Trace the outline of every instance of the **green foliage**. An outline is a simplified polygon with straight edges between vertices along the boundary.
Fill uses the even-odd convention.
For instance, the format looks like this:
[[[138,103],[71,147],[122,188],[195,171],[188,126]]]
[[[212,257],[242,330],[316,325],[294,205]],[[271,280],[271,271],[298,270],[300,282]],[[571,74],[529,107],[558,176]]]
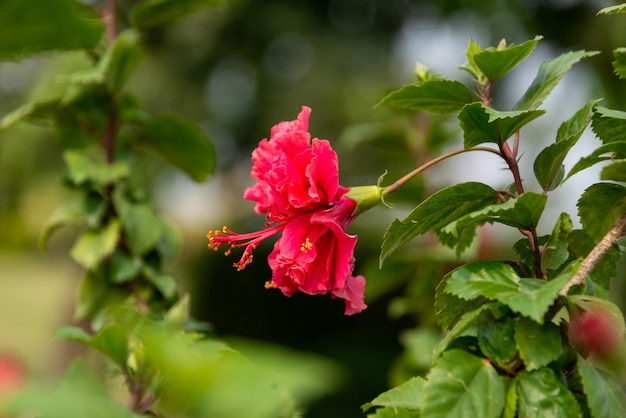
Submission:
[[[601,239],[613,226],[626,210],[626,187],[617,184],[609,183],[596,183],[585,190],[578,202],[578,214],[587,234],[593,239],[597,241]]]
[[[183,17],[204,8],[217,5],[219,0],[187,0],[183,2],[176,0],[142,0],[135,5],[131,11],[131,18],[133,25],[142,29],[171,24]]]
[[[626,79],[626,48],[622,47],[623,48],[618,48],[614,50],[614,55],[615,61],[613,61],[613,64],[615,72],[618,77],[622,79]]]
[[[410,379],[401,385],[391,389],[388,391],[383,393],[370,402],[367,403],[362,406],[362,410],[366,411],[376,406],[384,407],[401,408],[412,410],[419,410],[421,406],[423,390],[425,381],[422,377],[417,376]]]
[[[617,5],[606,7],[597,12],[598,15],[607,14],[607,15],[611,14],[626,13],[626,3],[622,3]]]
[[[580,416],[580,407],[573,395],[563,384],[557,377],[551,369],[545,367],[529,372],[525,371],[521,373],[516,379],[518,398],[518,411],[521,416],[566,417],[575,417]]]
[[[447,113],[460,110],[463,106],[473,101],[472,95],[468,88],[461,82],[454,80],[433,79],[421,83],[406,86],[387,95],[377,106],[383,105],[387,105],[394,108],[406,110],[424,110],[439,113]]]
[[[527,41],[519,45],[505,45],[504,39],[497,48],[490,47],[473,55],[473,62],[475,65],[475,69],[479,70],[492,84],[497,79],[501,78],[509,72],[532,53],[542,36],[537,36],[535,39]]]
[[[594,132],[597,136],[605,144],[613,142],[623,142],[626,134],[626,112],[605,108],[606,107],[597,106],[594,117],[593,116],[592,127]]]
[[[588,403],[594,417],[599,417],[616,418],[624,416],[626,412],[626,398],[623,387],[616,377],[605,371],[589,365],[582,358],[578,357],[578,371],[582,380],[582,384],[586,394]]]
[[[523,318],[517,318],[515,326],[515,342],[520,357],[524,362],[525,366],[528,371],[532,371],[548,365],[558,359],[564,352],[560,331],[559,327],[551,323],[547,323],[542,325],[534,321]]]

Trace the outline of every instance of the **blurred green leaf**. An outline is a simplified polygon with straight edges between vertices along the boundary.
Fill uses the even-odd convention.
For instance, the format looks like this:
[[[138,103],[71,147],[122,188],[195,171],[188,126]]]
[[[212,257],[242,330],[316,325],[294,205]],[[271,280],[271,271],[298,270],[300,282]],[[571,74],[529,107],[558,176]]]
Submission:
[[[514,311],[530,318],[539,323],[543,323],[543,317],[557,297],[560,290],[571,277],[570,270],[550,281],[538,279],[521,279],[511,266],[502,262],[490,261],[479,261],[462,266],[448,273],[446,291],[464,299],[471,299],[481,296],[499,301],[508,306]]]
[[[464,133],[464,144],[465,148],[470,148],[485,143],[493,143],[500,144],[504,142],[516,132],[524,126],[546,112],[541,110],[498,111],[492,108],[484,106],[482,103],[476,102],[464,106],[458,117]]]
[[[589,52],[582,50],[565,53],[556,58],[542,63],[535,78],[522,97],[514,107],[514,110],[524,110],[537,109],[566,74],[574,64],[585,58],[593,56],[600,52],[594,51]]]
[[[185,16],[193,13],[203,8],[219,4],[219,0],[187,0],[183,1],[175,0],[144,0],[137,3],[131,10],[131,20],[134,25],[140,28],[147,28],[164,25],[172,24],[177,20]]]
[[[0,25],[2,32],[0,36],[0,58],[17,58],[34,53],[51,50],[68,50],[95,47],[103,34],[103,25],[100,18],[93,9],[74,0],[57,0],[53,2],[46,0],[3,0],[0,4]]]
[[[419,411],[412,410],[408,410],[403,408],[390,407],[377,408],[373,414],[368,414],[366,418],[420,418],[421,416]]]
[[[550,322],[542,324],[523,318],[517,318],[515,326],[515,340],[521,358],[524,362],[526,370],[531,371],[546,366],[560,357],[563,352],[563,345],[559,327]]]
[[[110,265],[110,274],[111,282],[118,284],[128,281],[136,277],[142,269],[143,265],[142,259],[136,255],[132,257],[124,253],[119,247],[112,255]]]
[[[60,100],[54,99],[39,101],[29,102],[6,114],[0,119],[0,132],[8,128],[21,121],[34,122],[39,122],[51,118],[58,109],[59,101]]]
[[[544,247],[543,254],[541,260],[542,269],[545,271],[550,270],[555,270],[562,266],[569,258],[569,245],[568,241],[569,235],[573,230],[573,223],[570,217],[567,213],[564,212],[560,214],[550,237]]]
[[[622,384],[614,375],[587,364],[585,360],[578,356],[578,371],[580,375],[587,400],[594,417],[613,418],[620,418],[626,416],[626,392]]]
[[[498,201],[496,191],[485,184],[473,182],[469,182],[447,187],[437,192],[421,203],[403,220],[394,220],[385,233],[381,250],[380,265],[400,246],[408,242],[417,236],[425,233],[430,230],[437,231],[463,215],[478,210]],[[468,238],[471,241],[473,234]]]
[[[622,47],[614,50],[614,55],[615,61],[613,61],[614,70],[616,74],[619,78],[624,79],[626,78],[626,47]]]
[[[603,180],[613,181],[620,182],[626,182],[626,160],[620,160],[612,163],[602,168],[600,179]]]
[[[160,224],[160,235],[156,245],[157,250],[162,259],[166,262],[173,262],[177,256],[182,245],[182,239],[180,234],[171,224],[160,218],[157,218]]]
[[[142,272],[144,276],[163,296],[167,300],[171,300],[177,295],[178,291],[178,284],[175,277],[170,274],[160,272],[148,266],[144,266]]]
[[[517,383],[518,401],[518,412],[519,416],[528,417],[552,417],[556,418],[567,417],[576,417],[581,416],[580,408],[574,396],[559,380],[551,369],[544,367],[531,372],[522,371],[516,379]]]
[[[597,12],[597,15],[607,14],[611,14],[626,13],[626,3],[622,3],[617,5],[606,7]]]
[[[514,68],[530,54],[535,48],[538,42],[542,37],[538,36],[531,40],[527,41],[519,45],[507,45],[503,48],[488,48],[474,55],[473,59],[476,65],[491,83],[502,77]]]
[[[596,284],[606,291],[609,290],[611,279],[616,276],[618,271],[617,264],[621,258],[621,253],[617,246],[613,246],[598,263],[590,274],[591,279]],[[584,230],[574,230],[569,235],[568,239],[570,250],[576,257],[581,258],[587,256],[592,250],[596,243]],[[591,288],[587,286],[585,290],[587,291]]]
[[[105,258],[112,254],[118,244],[120,237],[120,222],[116,219],[112,219],[105,227],[98,229],[90,229],[84,232],[76,241],[70,251],[71,257],[82,266],[89,270],[94,269]]]
[[[543,149],[536,158],[533,165],[534,173],[540,186],[546,191],[552,189],[559,183],[555,181],[563,166],[563,162],[571,149],[575,145],[590,122],[593,116],[593,108],[598,101],[595,100],[588,103],[571,118],[561,124],[557,133],[556,142]]]
[[[92,337],[84,329],[77,327],[63,327],[58,329],[55,333],[55,338],[71,340],[85,344],[88,344]]]
[[[595,113],[592,122],[592,129],[599,139],[605,144],[613,142],[623,142],[626,135],[626,112],[607,108],[600,106],[596,106]]]
[[[134,203],[129,201],[126,196],[123,188],[117,187],[113,194],[113,203],[122,225],[129,248],[132,254],[137,256],[144,254],[156,246],[162,232],[161,223],[158,219],[149,204],[143,203]]]
[[[489,362],[458,349],[445,351],[427,377],[427,382],[424,388],[422,415],[429,418],[474,417],[491,418],[499,417],[504,407],[505,389],[503,380]],[[489,394],[487,402],[484,397]]]
[[[496,321],[485,321],[479,325],[477,337],[479,346],[483,354],[498,366],[505,370],[510,370],[512,364],[517,352],[514,335],[515,327],[513,320],[510,316],[505,316]]]
[[[140,134],[139,146],[154,151],[171,164],[181,169],[197,182],[203,182],[215,170],[215,151],[212,144],[201,129],[188,121],[173,115],[163,115],[152,118]]]
[[[393,388],[379,395],[372,401],[362,405],[361,409],[365,412],[375,406],[390,407],[416,410],[420,410],[423,397],[423,390],[425,381],[422,377],[416,376],[405,382],[399,386]]]
[[[111,324],[102,329],[92,337],[88,345],[101,353],[110,359],[123,369],[125,368],[128,356],[128,333],[120,324]]]
[[[126,177],[131,173],[127,163],[119,161],[109,164],[103,161],[94,161],[83,153],[78,151],[68,150],[63,155],[65,161],[68,167],[68,175],[70,180],[77,185],[81,185],[91,181],[97,186],[105,186]]]
[[[595,183],[584,191],[577,204],[578,208],[578,214],[586,232],[591,238],[597,242],[610,230],[626,211],[626,187],[617,184],[609,183]]]
[[[408,85],[398,90],[392,92],[380,101],[376,106],[387,105],[391,107],[406,110],[422,110],[440,113],[447,113],[459,110],[465,105],[472,102],[474,100],[470,91],[463,83],[455,80],[428,80],[423,83]]]
[[[600,162],[616,159],[622,159],[626,158],[626,142],[610,142],[601,146],[592,152],[589,156],[583,157],[573,166],[564,181],[568,179],[575,174]],[[604,155],[609,154],[611,155]]]

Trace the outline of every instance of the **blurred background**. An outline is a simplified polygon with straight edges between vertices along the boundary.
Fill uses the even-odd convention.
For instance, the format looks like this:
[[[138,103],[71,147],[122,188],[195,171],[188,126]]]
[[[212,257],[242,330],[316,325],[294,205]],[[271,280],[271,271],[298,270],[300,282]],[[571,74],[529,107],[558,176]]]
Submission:
[[[537,187],[531,169],[535,155],[555,137],[557,126],[590,100],[604,97],[603,106],[626,110],[626,83],[612,74],[612,49],[626,45],[626,15],[596,16],[598,10],[616,3],[608,0],[385,0],[231,0],[198,13],[169,28],[147,33],[148,54],[127,86],[154,112],[178,113],[195,121],[205,130],[217,148],[218,172],[204,184],[196,184],[151,154],[137,156],[134,175],[149,193],[156,207],[178,227],[185,248],[171,268],[191,297],[194,317],[210,322],[219,337],[238,336],[271,342],[332,359],[344,369],[342,390],[312,405],[307,417],[360,417],[359,407],[381,392],[428,367],[430,349],[439,336],[433,313],[433,295],[438,279],[460,261],[427,236],[401,250],[379,271],[378,254],[385,228],[438,188],[456,181],[482,181],[494,187],[505,187],[511,180],[499,161],[473,153],[436,166],[393,197],[394,209],[377,208],[358,218],[349,231],[358,234],[356,273],[367,276],[366,311],[353,317],[343,317],[343,302],[326,297],[285,296],[263,287],[271,272],[264,260],[274,243],[257,248],[254,263],[241,273],[232,268],[233,259],[207,249],[206,232],[226,225],[238,233],[261,229],[265,219],[253,213],[253,203],[242,200],[243,190],[250,185],[250,152],[278,121],[294,119],[304,104],[313,108],[309,129],[314,137],[329,139],[339,156],[342,186],[373,184],[387,170],[386,185],[440,152],[459,147],[463,139],[455,119],[422,114],[400,114],[375,106],[385,94],[412,81],[416,61],[448,77],[468,81],[467,75],[456,67],[465,63],[465,49],[471,37],[485,47],[495,45],[503,38],[517,44],[539,35],[545,36],[532,56],[495,87],[494,107],[509,111],[534,77],[541,62],[570,50],[597,50],[603,53],[576,65],[543,106],[548,113],[522,132],[522,174],[531,190]],[[66,195],[59,181],[64,169],[59,148],[50,129],[22,124],[0,134],[0,354],[9,353],[22,363],[30,377],[55,378],[71,356],[64,345],[51,339],[56,328],[72,323],[75,287],[83,271],[67,256],[77,231],[67,227],[52,237],[44,253],[36,245],[43,224]],[[30,98],[45,96],[55,88],[57,74],[82,66],[87,58],[77,53],[56,53],[16,62],[0,62],[0,114],[8,113]],[[589,170],[575,176],[552,196],[539,233],[549,233],[559,212],[566,211],[576,218],[576,200],[583,190],[598,179],[597,171]],[[521,236],[502,228],[484,227],[479,241],[464,258],[501,259],[514,256],[510,247]],[[588,131],[565,163],[567,168],[600,144]],[[615,280],[613,300],[624,307],[624,281]],[[121,9],[131,7],[133,0],[120,0]]]

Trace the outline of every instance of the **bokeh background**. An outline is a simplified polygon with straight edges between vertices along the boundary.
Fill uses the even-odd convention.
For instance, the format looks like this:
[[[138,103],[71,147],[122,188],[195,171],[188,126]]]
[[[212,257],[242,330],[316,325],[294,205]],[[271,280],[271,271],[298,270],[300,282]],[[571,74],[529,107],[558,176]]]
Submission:
[[[450,182],[476,180],[501,188],[511,181],[497,160],[471,154],[437,166],[393,197],[394,209],[377,208],[361,216],[349,230],[359,235],[356,272],[368,278],[365,313],[344,318],[342,300],[296,295],[290,299],[262,287],[271,273],[264,260],[273,243],[257,248],[254,263],[241,273],[232,269],[232,260],[206,249],[206,232],[226,225],[239,232],[261,229],[264,221],[241,196],[250,181],[250,152],[276,122],[294,119],[304,104],[313,108],[310,125],[311,135],[330,140],[340,157],[341,183],[346,186],[372,184],[386,171],[389,182],[442,151],[459,146],[462,138],[455,120],[420,114],[400,114],[375,106],[386,93],[412,81],[417,61],[448,77],[469,80],[457,67],[465,62],[464,51],[471,37],[484,46],[496,45],[502,38],[517,44],[542,34],[543,38],[534,54],[496,87],[494,102],[498,109],[509,110],[533,78],[541,62],[573,49],[599,50],[602,54],[576,65],[543,106],[549,113],[523,132],[523,174],[530,188],[535,187],[531,162],[545,144],[554,140],[557,126],[592,98],[604,98],[603,106],[626,110],[626,83],[612,74],[612,49],[626,45],[626,15],[596,16],[597,10],[616,3],[606,0],[265,0],[229,0],[187,18],[172,27],[147,33],[148,54],[127,86],[154,112],[177,113],[196,121],[207,133],[217,148],[218,172],[204,184],[197,184],[171,169],[154,155],[141,155],[136,162],[134,175],[149,192],[156,207],[178,227],[185,248],[171,268],[191,297],[194,317],[210,322],[219,337],[237,336],[271,342],[332,359],[344,370],[341,390],[309,407],[307,417],[362,417],[359,406],[408,376],[427,369],[430,347],[438,337],[433,315],[433,293],[438,279],[458,262],[454,255],[438,247],[431,237],[421,238],[397,254],[379,271],[378,253],[386,225],[404,215],[424,197]],[[67,255],[76,231],[68,228],[56,233],[43,253],[36,244],[43,224],[66,195],[59,181],[64,169],[53,133],[45,127],[19,125],[0,134],[0,353],[11,353],[22,362],[31,378],[54,379],[74,353],[68,346],[52,339],[55,328],[72,323],[75,287],[83,272]],[[0,114],[6,114],[30,98],[44,96],[54,90],[58,74],[84,65],[86,58],[79,53],[55,53],[15,62],[0,62]],[[576,198],[599,177],[591,169],[578,175],[552,196],[540,232],[547,233],[562,210],[576,217]],[[502,228],[486,227],[466,258],[500,259],[512,256],[511,244],[520,237]],[[568,167],[600,143],[588,132],[565,163]],[[624,307],[624,284],[616,279],[612,299]],[[121,9],[131,7],[133,0],[120,0]]]

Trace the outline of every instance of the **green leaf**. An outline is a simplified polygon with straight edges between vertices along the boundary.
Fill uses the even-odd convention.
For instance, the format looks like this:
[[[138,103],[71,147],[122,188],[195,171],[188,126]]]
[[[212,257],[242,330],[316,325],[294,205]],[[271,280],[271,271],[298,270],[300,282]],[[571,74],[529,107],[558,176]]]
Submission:
[[[626,79],[626,47],[622,47],[614,50],[614,55],[615,61],[612,62],[615,72],[618,77],[622,79]]]
[[[99,229],[90,229],[83,233],[76,241],[69,253],[73,259],[85,268],[89,270],[93,269],[98,266],[102,260],[112,254],[118,244],[120,237],[120,222],[116,219],[112,219],[106,227]]]
[[[481,261],[467,264],[456,269],[446,275],[447,284],[446,291],[464,299],[471,299],[481,296],[498,301],[510,307],[510,309],[538,322],[543,324],[543,317],[557,297],[560,290],[572,275],[569,270],[565,273],[550,281],[538,279],[521,279],[511,266],[502,262],[488,261]]]
[[[620,185],[611,183],[596,183],[584,191],[577,204],[578,208],[578,214],[586,232],[589,236],[597,242],[610,230],[626,211],[626,188]]]
[[[527,192],[514,199],[511,199],[503,203],[492,204],[481,209],[467,214],[460,217],[455,221],[450,223],[442,229],[442,237],[446,238],[449,236],[455,237],[463,235],[467,229],[473,229],[487,222],[495,222],[521,229],[529,230],[535,228],[538,224],[547,200],[547,195],[530,192]],[[441,239],[445,244],[448,239]]]
[[[610,289],[610,283],[612,278],[618,275],[617,264],[621,258],[621,253],[617,246],[613,246],[598,263],[590,274],[592,281],[606,291]],[[574,230],[569,236],[569,240],[570,250],[575,257],[582,258],[588,255],[592,250],[596,244],[584,230]],[[585,291],[590,291],[590,286],[586,286]]]
[[[472,77],[481,83],[485,81],[486,77],[482,74],[476,63],[474,59],[475,56],[483,51],[482,46],[470,38],[469,44],[466,50],[466,56],[468,59],[468,63],[460,67],[460,69],[467,71]]]
[[[514,336],[515,328],[515,324],[510,316],[506,316],[496,321],[487,321],[480,324],[478,328],[478,333],[477,337],[479,346],[483,354],[502,369],[509,370],[517,353]]]
[[[97,162],[91,159],[81,152],[72,150],[69,150],[64,152],[64,159],[68,167],[68,175],[70,180],[77,185],[81,185],[91,181],[97,186],[105,186],[126,177],[130,174],[130,170],[128,164],[121,162],[115,162],[111,164],[104,162]]]
[[[622,3],[617,5],[606,7],[598,11],[597,15],[607,14],[611,14],[626,13],[626,3]]]
[[[66,225],[86,224],[89,228],[96,228],[106,211],[106,203],[103,197],[99,194],[95,192],[89,192],[87,193],[77,193],[61,204],[52,214],[44,226],[39,239],[39,248],[43,251],[49,238],[57,229]]]
[[[110,269],[110,274],[111,282],[118,284],[131,280],[137,276],[143,267],[143,263],[141,258],[137,256],[133,257],[127,256],[121,249],[117,249],[111,258]]]
[[[178,291],[178,284],[174,276],[168,274],[162,273],[152,268],[145,266],[142,270],[143,274],[146,278],[163,296],[167,300],[171,300],[177,295]]]
[[[402,408],[390,407],[385,407],[383,408],[379,408],[375,410],[375,413],[367,415],[367,418],[420,418],[421,416],[420,411],[408,410]]]
[[[8,128],[21,121],[34,122],[39,122],[51,118],[53,114],[57,111],[59,100],[55,99],[50,100],[36,101],[27,103],[0,118],[0,132]]]
[[[468,88],[461,82],[454,80],[429,80],[420,84],[414,84],[406,86],[389,94],[378,103],[377,106],[388,105],[394,108],[406,110],[422,110],[440,113],[447,113],[459,110],[465,105],[473,101],[472,95]]]
[[[402,384],[383,393],[370,402],[363,405],[361,409],[365,412],[375,406],[387,406],[397,408],[402,408],[416,410],[420,410],[423,397],[423,389],[426,382],[422,377],[416,376],[407,381]]]
[[[600,106],[596,106],[595,113],[592,122],[592,127],[594,132],[603,143],[606,144],[613,142],[624,142],[624,138],[626,137],[626,112],[610,109]]]
[[[545,366],[558,359],[563,352],[563,345],[559,327],[550,322],[541,325],[536,322],[521,317],[516,319],[515,332],[515,340],[519,354],[523,361],[528,371],[535,370]]]
[[[479,102],[475,102],[464,106],[458,116],[462,128],[464,132],[464,148],[470,148],[485,143],[494,143],[499,144],[503,143],[511,136],[525,125],[545,113],[545,111],[541,110],[498,111],[492,108],[485,106]]]
[[[173,262],[180,250],[182,243],[182,239],[180,233],[169,223],[159,218],[157,218],[160,224],[160,235],[156,245],[157,250],[162,259],[166,262]]]
[[[2,32],[0,36],[0,58],[18,58],[24,55],[51,50],[68,50],[95,47],[103,33],[103,25],[100,18],[92,9],[73,0],[57,0],[53,2],[45,0],[3,0],[0,4],[0,25]]]
[[[91,335],[87,333],[84,329],[77,327],[62,327],[57,330],[54,335],[56,339],[64,339],[79,342],[84,344],[88,344],[92,337]]]
[[[505,395],[505,387],[502,379],[488,361],[472,355],[462,350],[454,349],[445,352],[427,376],[427,382],[424,388],[424,396],[422,412],[423,417],[436,418],[447,417],[451,418],[480,417],[484,418],[499,417],[504,407]],[[489,400],[485,401],[485,395],[489,393]]]
[[[152,150],[158,154],[171,164],[181,169],[197,182],[203,182],[215,170],[215,152],[212,144],[201,129],[184,119],[171,115],[153,117],[140,135],[141,139],[138,146]]]
[[[437,322],[445,332],[456,324],[466,313],[474,310],[485,304],[485,299],[479,298],[466,301],[445,291],[446,281],[446,277],[441,280],[437,286],[435,296],[435,313],[437,318]]]
[[[147,28],[171,24],[183,17],[204,8],[217,5],[219,0],[187,0],[183,1],[175,0],[143,0],[136,4],[131,11],[131,20],[134,26],[141,28]]]
[[[564,181],[568,179],[575,174],[600,162],[615,159],[626,159],[626,142],[610,142],[601,146],[595,150],[588,156],[581,158],[571,169]],[[604,155],[609,154],[611,155]]]
[[[102,329],[90,339],[89,346],[90,346],[110,359],[119,366],[124,369],[126,366],[128,355],[128,336],[126,331],[120,324],[111,324]]]
[[[581,413],[580,408],[574,396],[559,380],[551,369],[544,367],[531,372],[523,371],[517,376],[518,408],[518,415],[524,417],[560,418],[565,417],[578,417]]]
[[[542,63],[535,78],[523,96],[514,107],[514,110],[522,110],[537,109],[565,75],[569,71],[571,67],[582,59],[598,54],[600,52],[594,51],[590,52],[582,50],[565,53],[554,59]]]
[[[527,41],[519,45],[508,45],[503,48],[488,48],[474,55],[473,59],[476,65],[491,83],[500,78],[501,78],[515,67],[529,55],[535,48],[538,42],[542,37],[538,36],[531,40]]]
[[[436,231],[465,214],[470,213],[496,202],[498,193],[490,187],[481,183],[469,182],[447,187],[437,192],[421,203],[403,220],[395,219],[385,233],[381,250],[380,265],[400,246],[408,242],[417,236],[425,233],[430,230]]]
[[[113,197],[113,201],[115,208],[123,227],[129,248],[133,255],[137,256],[144,254],[155,247],[161,236],[161,223],[158,219],[149,205],[144,203],[131,203],[126,197],[122,188],[118,187],[114,192]]]
[[[562,266],[569,258],[569,243],[568,241],[569,235],[573,230],[573,223],[568,213],[563,212],[559,217],[551,234],[544,248],[542,258],[541,260],[542,270],[555,270]]]
[[[556,142],[543,149],[535,159],[533,167],[535,175],[540,185],[544,191],[550,190],[559,183],[554,182],[563,166],[563,162],[571,149],[575,145],[587,126],[591,121],[593,114],[593,108],[598,101],[595,100],[588,103],[571,118],[561,124],[557,133]]]
[[[617,378],[607,372],[591,366],[586,363],[584,359],[578,356],[578,371],[581,377],[584,390],[590,408],[594,417],[611,418],[621,418],[626,416],[626,393],[623,386]]]
[[[622,161],[617,161],[606,166],[601,170],[600,179],[603,180],[613,181],[620,182],[626,182],[626,160],[620,160]]]

